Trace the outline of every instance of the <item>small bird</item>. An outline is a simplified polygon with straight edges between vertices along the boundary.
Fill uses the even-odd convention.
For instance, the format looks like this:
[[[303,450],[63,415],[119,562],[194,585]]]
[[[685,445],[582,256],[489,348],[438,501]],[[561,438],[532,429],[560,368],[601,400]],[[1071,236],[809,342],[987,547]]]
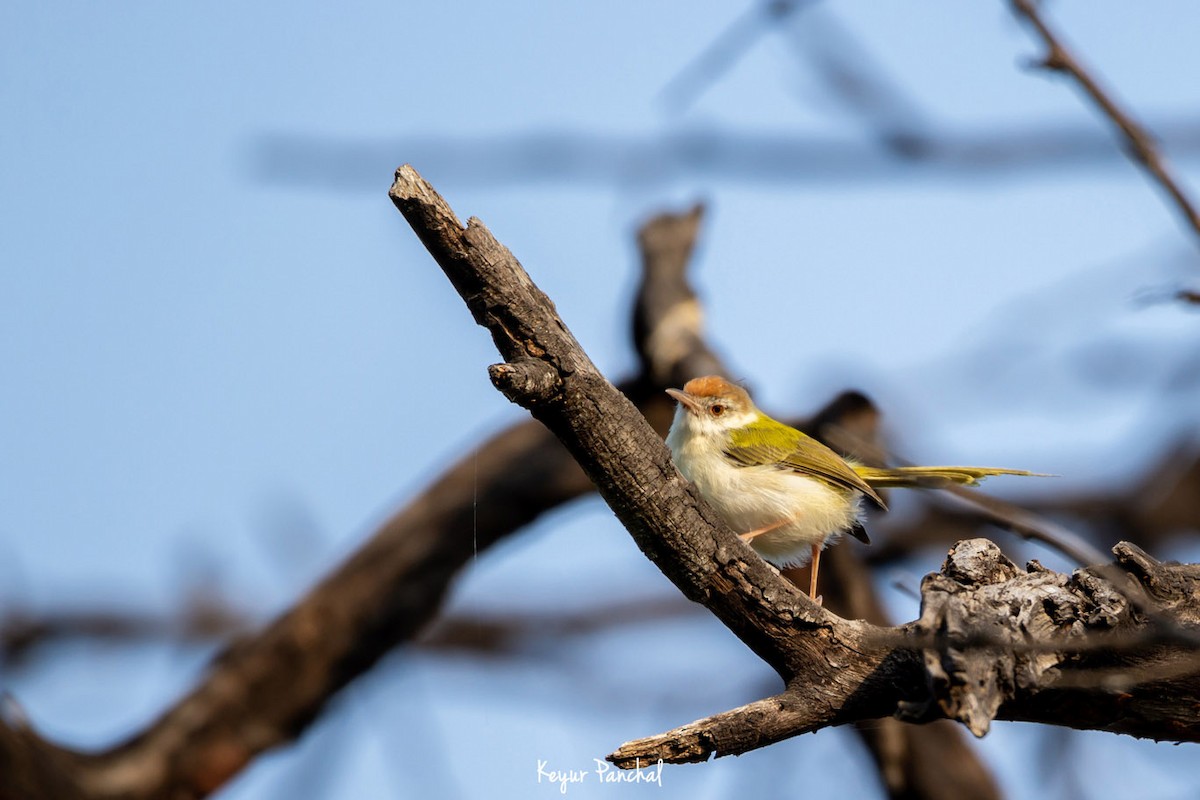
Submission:
[[[811,437],[764,414],[754,404],[746,390],[716,375],[691,379],[683,388],[666,390],[679,403],[666,441],[679,471],[759,555],[778,567],[796,566],[811,558],[810,598],[819,603],[816,591],[820,551],[846,533],[866,543],[870,543],[861,521],[864,496],[880,507],[887,508],[875,489],[887,487],[927,487],[950,484],[975,485],[982,478],[995,475],[1035,475],[1027,471],[972,467],[922,467],[872,468],[844,458]]]

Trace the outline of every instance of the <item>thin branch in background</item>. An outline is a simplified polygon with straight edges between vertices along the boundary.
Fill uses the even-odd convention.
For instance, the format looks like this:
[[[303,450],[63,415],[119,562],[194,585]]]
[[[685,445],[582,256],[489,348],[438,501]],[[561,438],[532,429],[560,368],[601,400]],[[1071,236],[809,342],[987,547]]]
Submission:
[[[752,6],[732,23],[664,87],[659,97],[670,107],[679,110],[694,102],[700,94],[733,66],[772,25],[783,32],[793,54],[812,67],[832,98],[869,126],[878,139],[899,155],[914,157],[930,146],[926,116],[915,101],[898,87],[857,39],[829,13],[801,15],[797,13],[815,4],[812,0],[777,0]]]
[[[323,190],[371,190],[382,165],[391,164],[398,152],[406,154],[457,184],[480,186],[538,183],[580,185],[656,185],[684,178],[706,178],[794,186],[886,184],[915,179],[981,179],[1015,181],[1032,174],[1043,180],[1048,171],[1106,167],[1122,161],[1106,131],[1049,121],[937,131],[925,148],[905,152],[903,159],[874,142],[812,134],[756,132],[722,125],[666,131],[643,136],[607,135],[591,130],[536,131],[503,135],[467,135],[446,131],[409,136],[343,137],[275,131],[264,132],[247,140],[248,180],[272,185],[301,186]],[[1200,152],[1200,121],[1193,115],[1178,115],[1155,124],[1174,152],[1193,155]]]
[[[1006,501],[959,486],[946,486],[945,490],[970,507],[980,512],[992,523],[1012,532],[1026,540],[1038,541],[1062,553],[1081,566],[1089,566],[1107,562],[1107,558],[1084,538],[1065,526]]]
[[[773,22],[787,18],[801,7],[809,4],[814,0],[773,0],[765,3],[756,3],[738,17],[692,60],[676,73],[659,93],[660,100],[671,110],[683,110],[694,102],[715,80],[745,54]]]
[[[792,15],[778,20],[793,54],[812,68],[825,87],[829,96],[871,129],[876,138],[897,155],[907,158],[916,157],[936,146],[928,115],[914,98],[894,81],[862,42],[825,7],[804,16]]]
[[[1152,177],[1168,195],[1200,241],[1200,216],[1179,182],[1173,175],[1150,132],[1125,110],[1115,100],[1068,50],[1060,38],[1047,24],[1034,0],[1011,0],[1014,13],[1028,22],[1042,39],[1049,51],[1041,63],[1046,69],[1071,75],[1103,114],[1107,116],[1122,135],[1129,153]]]
[[[37,649],[61,641],[93,640],[107,642],[148,640],[174,642],[180,644],[200,644],[230,639],[249,630],[251,626],[248,615],[238,610],[225,598],[211,592],[193,595],[176,613],[163,615],[139,611],[70,610],[37,614],[27,611],[10,611],[0,617],[0,666],[9,667],[20,664],[32,656]]]
[[[909,573],[905,573],[895,575],[890,579],[888,585],[895,590],[918,602],[920,601],[921,596],[917,586],[919,579]]]

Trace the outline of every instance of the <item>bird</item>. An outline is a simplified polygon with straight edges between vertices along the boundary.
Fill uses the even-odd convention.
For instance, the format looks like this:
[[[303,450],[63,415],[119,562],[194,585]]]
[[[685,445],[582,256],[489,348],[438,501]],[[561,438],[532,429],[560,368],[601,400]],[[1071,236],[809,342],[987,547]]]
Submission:
[[[870,542],[862,523],[864,498],[884,510],[887,506],[876,490],[889,487],[936,487],[950,484],[975,485],[984,477],[1000,475],[1038,476],[1025,470],[950,466],[875,468],[847,459],[801,431],[773,419],[757,408],[746,389],[721,377],[714,375],[690,379],[682,388],[665,390],[678,403],[666,441],[677,469],[735,532],[757,553],[779,569],[811,561],[809,597],[819,604],[817,577],[821,550],[847,533],[865,543]]]

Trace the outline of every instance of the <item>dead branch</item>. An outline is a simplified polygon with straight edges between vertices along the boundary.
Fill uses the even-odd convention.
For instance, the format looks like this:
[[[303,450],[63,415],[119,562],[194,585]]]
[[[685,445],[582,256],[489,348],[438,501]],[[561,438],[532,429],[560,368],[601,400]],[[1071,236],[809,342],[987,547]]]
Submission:
[[[989,541],[978,539],[961,542],[951,551],[941,572],[925,579],[921,619],[885,634],[926,643],[914,682],[886,688],[870,680],[847,696],[798,677],[776,703],[786,709],[803,702],[825,705],[827,724],[839,724],[839,704],[868,702],[862,693],[892,693],[896,717],[917,723],[944,717],[962,722],[979,737],[986,733],[993,719],[1031,721],[1182,742],[1200,742],[1200,665],[1194,649],[1157,640],[1147,620],[1134,612],[1123,596],[1089,569],[1067,576],[1032,565],[1024,574]],[[640,760],[696,761],[740,751],[746,730],[758,724],[760,704],[753,704],[652,737],[627,743],[608,758],[621,765]],[[1200,622],[1200,566],[1161,564],[1129,544],[1115,546],[1116,568],[1143,587],[1176,622],[1195,628]],[[812,723],[785,711],[769,730],[772,739],[813,730]],[[1073,643],[1098,634],[1145,642],[1139,646],[1074,650]],[[1028,640],[1062,643],[1061,650],[1026,647]],[[981,630],[992,636],[984,647],[979,640]],[[909,691],[925,697],[903,699]]]

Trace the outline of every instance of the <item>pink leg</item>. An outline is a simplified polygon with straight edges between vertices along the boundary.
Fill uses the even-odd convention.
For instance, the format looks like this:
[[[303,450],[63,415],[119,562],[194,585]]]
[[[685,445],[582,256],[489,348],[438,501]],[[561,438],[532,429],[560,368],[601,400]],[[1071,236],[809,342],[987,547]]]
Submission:
[[[810,598],[820,606],[822,598],[816,595],[818,570],[821,548],[820,544],[816,544],[812,546],[811,572],[810,581]]]
[[[770,525],[744,533],[738,535],[744,541],[748,543],[759,536],[770,532],[786,524],[790,520],[784,519]]]

